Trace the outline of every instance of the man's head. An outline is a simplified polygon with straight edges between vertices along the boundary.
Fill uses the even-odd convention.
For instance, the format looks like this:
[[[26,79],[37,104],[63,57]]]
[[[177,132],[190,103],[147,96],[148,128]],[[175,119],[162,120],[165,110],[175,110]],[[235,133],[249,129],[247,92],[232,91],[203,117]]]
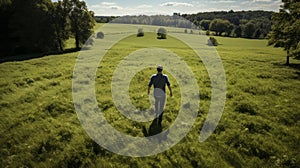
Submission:
[[[163,67],[160,65],[157,66],[157,71],[160,72],[164,71],[163,70]]]

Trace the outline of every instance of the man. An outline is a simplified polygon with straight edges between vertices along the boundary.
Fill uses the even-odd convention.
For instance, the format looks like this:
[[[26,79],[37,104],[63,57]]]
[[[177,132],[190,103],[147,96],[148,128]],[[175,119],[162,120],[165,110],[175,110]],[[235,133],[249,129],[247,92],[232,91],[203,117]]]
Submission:
[[[170,96],[172,97],[172,89],[169,81],[168,76],[162,73],[163,69],[163,68],[160,64],[157,68],[157,74],[152,75],[152,76],[148,85],[148,95],[150,94],[150,90],[152,85],[154,85],[154,89],[155,107],[155,111],[158,116],[159,114],[158,121],[158,125],[161,127],[162,118],[164,110],[165,100],[166,99],[165,86],[167,85],[170,92]]]

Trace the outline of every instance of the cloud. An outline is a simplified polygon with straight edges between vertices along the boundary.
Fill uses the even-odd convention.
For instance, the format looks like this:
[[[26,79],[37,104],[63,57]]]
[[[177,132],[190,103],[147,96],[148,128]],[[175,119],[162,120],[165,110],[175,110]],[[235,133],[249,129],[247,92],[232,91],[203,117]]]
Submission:
[[[236,1],[232,0],[215,0],[211,1],[208,2],[212,3],[226,3],[224,4],[236,3]]]
[[[245,7],[241,8],[244,10],[261,10],[274,11],[278,11],[280,7],[281,3],[282,4],[281,0],[252,0],[248,1],[245,1],[240,4]]]
[[[112,2],[102,2],[101,5],[108,6],[116,5],[116,3]]]
[[[272,0],[253,0],[254,4],[256,2],[272,2]]]
[[[103,2],[101,3],[96,5],[92,5],[91,8],[92,9],[97,11],[102,9],[106,9],[119,10],[123,9],[123,7],[119,6],[115,3],[111,2]]]
[[[193,7],[194,5],[189,3],[179,2],[167,2],[160,5],[161,6],[182,6]]]
[[[113,16],[136,15],[157,15],[155,14],[171,15],[175,12],[185,14],[189,14],[201,12],[218,11],[227,11],[232,10],[237,11],[246,10],[244,11],[251,10],[257,10],[278,11],[282,3],[281,0],[220,0],[203,0],[199,1],[193,0],[186,3],[183,1],[179,2],[175,2],[171,0],[164,3],[155,4],[155,3],[143,3],[135,5],[125,3],[103,2],[89,6],[90,9],[94,11],[96,15],[101,16],[107,16],[111,15]]]
[[[153,8],[153,6],[152,5],[148,5],[144,4],[145,5],[140,5],[135,8]]]
[[[120,10],[124,8],[120,6],[119,6],[109,6],[109,8],[115,10]]]

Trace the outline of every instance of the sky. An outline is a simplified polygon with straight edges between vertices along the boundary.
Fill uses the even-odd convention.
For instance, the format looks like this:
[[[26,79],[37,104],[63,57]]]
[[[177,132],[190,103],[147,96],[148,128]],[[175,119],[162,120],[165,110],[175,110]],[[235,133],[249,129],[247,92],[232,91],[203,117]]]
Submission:
[[[106,0],[85,0],[89,9],[95,12],[96,16],[113,16],[136,15],[155,15],[159,14],[168,15],[172,15],[174,12],[184,14],[191,14],[200,12],[217,11],[227,11],[232,10],[236,11],[247,10],[259,10],[274,11],[278,11],[281,4],[281,0],[114,0],[110,1]]]

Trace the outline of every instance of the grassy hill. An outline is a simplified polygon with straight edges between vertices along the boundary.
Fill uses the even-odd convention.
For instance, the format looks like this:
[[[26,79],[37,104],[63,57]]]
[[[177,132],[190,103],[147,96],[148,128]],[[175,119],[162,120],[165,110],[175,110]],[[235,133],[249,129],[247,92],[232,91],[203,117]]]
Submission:
[[[101,147],[92,140],[81,126],[74,109],[72,97],[72,79],[75,62],[79,53],[72,53],[60,55],[52,55],[41,58],[17,62],[0,63],[0,156],[0,167],[75,167],[79,166],[102,167],[299,167],[300,163],[299,149],[300,145],[299,101],[300,95],[300,61],[293,60],[291,68],[284,66],[285,54],[281,49],[266,47],[267,41],[216,37],[220,45],[216,48],[223,62],[226,75],[227,87],[227,99],[223,115],[213,135],[203,143],[198,142],[199,134],[208,112],[211,96],[211,85],[206,69],[202,62],[188,46],[177,39],[170,37],[166,40],[157,40],[155,33],[146,33],[142,39],[132,35],[120,41],[107,52],[98,68],[96,82],[96,93],[99,106],[108,120],[116,129],[129,135],[143,137],[142,127],[148,127],[152,122],[142,123],[134,122],[127,119],[118,112],[112,101],[110,81],[114,71],[120,61],[126,56],[134,51],[148,46],[165,48],[175,53],[189,65],[193,72],[199,86],[201,100],[198,117],[189,134],[174,147],[160,154],[153,156],[141,158],[134,158],[117,155]],[[144,69],[135,75],[130,84],[130,99],[135,106],[141,109],[146,109],[150,105],[146,91],[149,78],[155,71],[154,67]],[[174,89],[174,97],[168,100],[163,120],[163,129],[167,128],[175,121],[180,104],[180,89],[176,80],[172,75],[166,72],[169,76]],[[137,28],[133,27],[132,31],[136,32]],[[95,44],[100,41],[96,39]]]

